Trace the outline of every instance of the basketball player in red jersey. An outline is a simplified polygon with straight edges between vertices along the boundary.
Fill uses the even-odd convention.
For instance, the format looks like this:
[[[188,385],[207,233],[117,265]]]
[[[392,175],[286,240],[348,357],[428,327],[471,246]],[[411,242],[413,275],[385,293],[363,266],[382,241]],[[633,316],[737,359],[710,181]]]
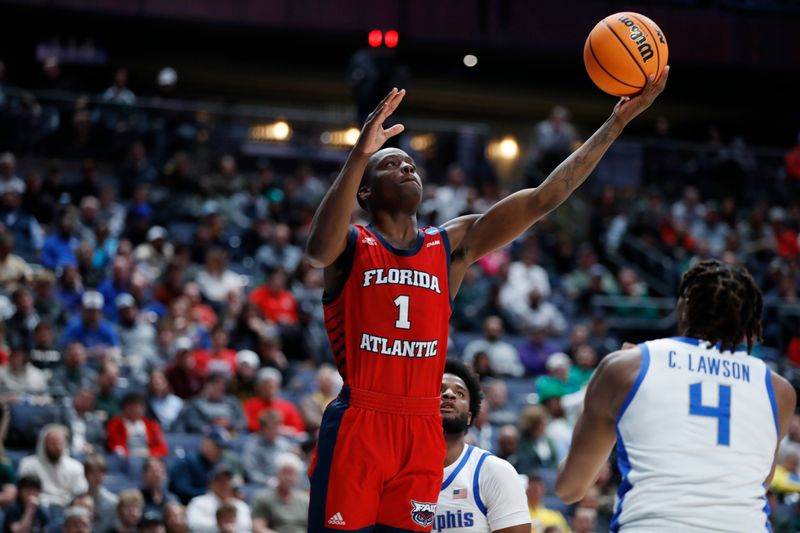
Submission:
[[[657,82],[651,78],[639,96],[621,98],[604,124],[537,188],[518,191],[497,203],[484,214],[458,217],[439,227],[418,228],[416,213],[422,198],[422,183],[413,160],[403,150],[381,147],[388,139],[404,131],[400,124],[384,129],[383,124],[403,100],[406,91],[393,89],[369,116],[354,149],[315,214],[307,244],[307,254],[313,266],[325,269],[325,319],[338,368],[345,382],[341,395],[326,408],[311,471],[310,531],[406,532],[431,530],[441,484],[445,447],[439,410],[441,382],[446,358],[450,305],[469,266],[483,256],[507,244],[563,202],[588,176],[627,123],[648,108],[665,87],[669,66],[664,72]],[[349,225],[354,197],[369,214],[373,223],[367,227]]]

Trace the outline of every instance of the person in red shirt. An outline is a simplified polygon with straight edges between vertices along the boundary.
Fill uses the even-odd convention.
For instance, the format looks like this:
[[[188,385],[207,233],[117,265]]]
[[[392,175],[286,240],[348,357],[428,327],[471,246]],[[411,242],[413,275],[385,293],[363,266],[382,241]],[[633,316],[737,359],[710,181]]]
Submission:
[[[212,372],[222,372],[230,376],[235,375],[237,366],[236,356],[236,352],[228,347],[229,336],[221,324],[217,324],[211,331],[211,338],[212,346],[210,350],[199,350],[194,352],[194,356],[197,370],[205,376]]]
[[[283,325],[296,325],[299,321],[297,301],[292,293],[286,289],[287,279],[285,272],[281,269],[276,269],[269,277],[267,283],[256,289],[250,294],[250,299],[260,310],[265,319]]]
[[[192,341],[187,337],[179,337],[174,344],[174,352],[172,360],[166,368],[164,373],[174,394],[184,400],[193,397],[201,391],[204,383],[204,375],[198,370],[196,361],[192,351],[193,345]]]
[[[157,457],[165,457],[168,453],[168,447],[160,426],[155,420],[145,417],[146,407],[146,399],[142,393],[132,392],[124,397],[121,404],[121,414],[111,418],[107,425],[107,446],[109,451],[124,456]]]
[[[288,401],[278,396],[282,382],[282,377],[279,371],[270,367],[260,369],[256,381],[256,396],[244,402],[244,409],[247,420],[249,432],[257,432],[260,427],[259,417],[261,413],[269,409],[279,410],[283,416],[283,424],[290,433],[305,433],[305,427],[301,416],[295,405]]]

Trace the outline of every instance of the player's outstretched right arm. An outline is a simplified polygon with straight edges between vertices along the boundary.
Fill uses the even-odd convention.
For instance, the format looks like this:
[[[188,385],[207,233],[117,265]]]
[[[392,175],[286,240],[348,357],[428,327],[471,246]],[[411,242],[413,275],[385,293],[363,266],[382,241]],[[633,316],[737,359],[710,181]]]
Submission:
[[[405,91],[394,88],[367,118],[360,135],[343,168],[326,194],[315,214],[306,246],[306,252],[313,267],[322,268],[332,265],[345,250],[353,200],[355,199],[370,156],[381,148],[388,139],[402,132],[405,127],[400,123],[387,129],[383,129],[383,123],[399,105],[405,95]]]

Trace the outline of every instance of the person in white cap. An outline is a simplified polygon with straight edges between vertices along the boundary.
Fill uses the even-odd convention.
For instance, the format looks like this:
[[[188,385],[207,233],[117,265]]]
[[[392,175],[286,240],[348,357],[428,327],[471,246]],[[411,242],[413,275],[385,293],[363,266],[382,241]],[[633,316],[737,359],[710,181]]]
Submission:
[[[119,341],[112,323],[103,318],[104,297],[100,292],[93,290],[86,290],[81,297],[81,316],[74,319],[66,328],[63,337],[63,344],[65,345],[73,341],[81,342],[87,349],[90,355],[117,357],[119,350]]]
[[[161,226],[153,226],[147,231],[146,238],[146,242],[140,244],[135,248],[133,253],[136,270],[144,275],[148,280],[152,282],[159,278],[164,272],[167,266],[174,256],[174,246],[167,240],[168,236],[167,230]]]
[[[236,353],[236,371],[229,385],[228,392],[236,397],[243,403],[251,398],[255,396],[256,375],[260,367],[260,361],[259,357],[254,351],[246,350],[241,350]]]

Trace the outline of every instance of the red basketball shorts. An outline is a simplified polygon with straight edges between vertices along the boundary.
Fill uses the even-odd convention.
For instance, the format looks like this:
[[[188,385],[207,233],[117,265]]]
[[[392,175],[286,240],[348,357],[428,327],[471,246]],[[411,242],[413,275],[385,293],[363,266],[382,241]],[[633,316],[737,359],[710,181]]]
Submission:
[[[352,390],[345,386],[339,397],[328,406],[323,417],[318,444],[310,471],[311,489],[308,532],[340,531],[377,532],[383,531],[402,532],[430,531],[441,486],[445,451],[445,445],[439,408],[440,398],[402,398],[366,391]]]

